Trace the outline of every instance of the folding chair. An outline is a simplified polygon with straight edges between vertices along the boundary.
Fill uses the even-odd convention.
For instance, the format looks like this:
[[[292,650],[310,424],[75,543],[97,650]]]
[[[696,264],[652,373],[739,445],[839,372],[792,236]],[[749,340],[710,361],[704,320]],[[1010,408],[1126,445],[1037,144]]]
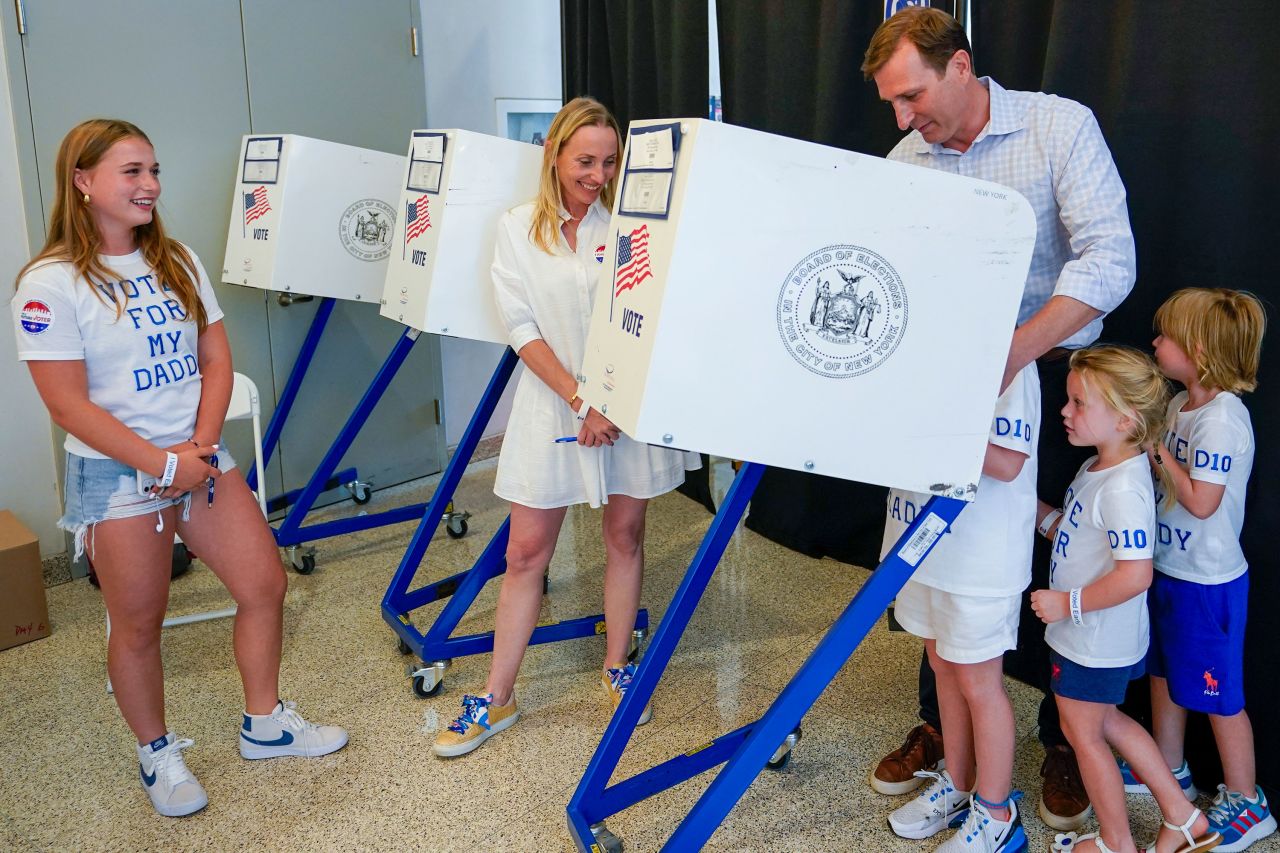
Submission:
[[[264,480],[259,393],[253,381],[243,374],[234,373],[232,392],[225,421],[248,419],[252,420],[255,473],[255,483],[262,484]],[[163,628],[235,616],[236,607],[229,608],[166,618],[162,624]],[[255,492],[265,518],[267,511],[264,488],[260,485]],[[109,613],[106,617],[106,635],[109,640],[111,628]],[[107,693],[113,693],[112,686],[108,678]]]

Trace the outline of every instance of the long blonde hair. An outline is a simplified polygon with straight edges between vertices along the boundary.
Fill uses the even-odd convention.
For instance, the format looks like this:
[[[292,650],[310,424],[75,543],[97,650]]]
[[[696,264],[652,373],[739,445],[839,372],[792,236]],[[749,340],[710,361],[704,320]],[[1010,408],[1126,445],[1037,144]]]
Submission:
[[[556,162],[562,148],[577,130],[585,126],[611,127],[619,140],[618,157],[622,155],[621,134],[616,120],[601,103],[590,97],[577,97],[565,104],[553,119],[544,143],[544,154],[538,191],[535,198],[530,237],[535,246],[549,254],[558,241],[557,233],[561,223],[559,212],[564,206]],[[616,175],[602,187],[600,198],[606,207],[612,209],[616,184]]]
[[[119,319],[129,298],[119,287],[108,290],[92,286],[96,284],[110,285],[119,277],[100,260],[101,238],[87,203],[74,183],[75,171],[94,168],[111,147],[121,140],[135,138],[151,143],[143,131],[131,123],[116,119],[91,119],[76,126],[64,137],[57,155],[55,167],[56,188],[46,241],[40,252],[22,268],[17,277],[19,281],[26,272],[47,259],[72,263],[78,277],[86,280],[97,298],[105,303],[109,292]],[[153,211],[151,222],[133,229],[144,259],[157,275],[158,282],[168,287],[187,314],[195,319],[200,334],[207,326],[207,315],[198,291],[198,276],[194,259],[183,245],[167,236],[158,211]]]
[[[1158,333],[1172,340],[1187,354],[1196,368],[1198,381],[1206,387],[1223,389],[1236,394],[1252,391],[1256,388],[1262,341],[1266,326],[1266,313],[1259,299],[1249,292],[1218,288],[1184,288],[1171,295],[1157,311],[1154,322]]]
[[[1069,360],[1070,369],[1078,374],[1087,391],[1095,393],[1114,411],[1129,418],[1134,425],[1129,440],[1134,446],[1144,449],[1163,440],[1168,424],[1168,408],[1171,397],[1170,387],[1155,361],[1147,354],[1131,347],[1118,345],[1097,345],[1075,351]],[[1176,499],[1176,488],[1165,465],[1156,467],[1168,506]]]

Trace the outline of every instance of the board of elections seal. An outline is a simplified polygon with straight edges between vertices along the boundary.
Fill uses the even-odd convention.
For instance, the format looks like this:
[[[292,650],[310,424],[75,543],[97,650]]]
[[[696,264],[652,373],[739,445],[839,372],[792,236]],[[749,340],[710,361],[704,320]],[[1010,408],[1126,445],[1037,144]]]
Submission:
[[[777,325],[783,344],[792,357],[810,372],[829,378],[850,378],[874,370],[890,356],[904,336],[908,315],[907,293],[899,274],[885,258],[873,251],[854,245],[831,245],[811,253],[793,268],[782,286],[777,305]]]
[[[339,225],[339,234],[343,247],[354,257],[363,261],[379,261],[388,257],[395,215],[391,206],[378,199],[363,199],[349,206],[342,215]]]

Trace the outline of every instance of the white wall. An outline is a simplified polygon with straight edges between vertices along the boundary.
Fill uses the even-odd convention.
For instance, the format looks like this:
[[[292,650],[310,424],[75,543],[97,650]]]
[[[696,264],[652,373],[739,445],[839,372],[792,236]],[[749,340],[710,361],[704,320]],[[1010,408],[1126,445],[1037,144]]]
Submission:
[[[16,360],[15,331],[8,315],[14,276],[32,254],[26,231],[20,181],[15,167],[18,161],[13,113],[2,41],[0,39],[0,162],[7,165],[0,169],[0,292],[4,293],[5,318],[0,325],[0,471],[0,508],[7,508],[39,536],[42,557],[65,552],[65,536],[55,527],[61,509],[56,480],[54,439],[50,419],[35,390],[26,366]]]
[[[559,0],[474,0],[462,5],[453,0],[420,0],[426,75],[427,121],[432,128],[458,128],[497,135],[496,98],[560,99],[562,95],[560,19]],[[459,442],[473,410],[503,350],[501,346],[446,337],[441,340],[446,441],[451,447]],[[486,436],[504,431],[509,413],[514,379],[486,431]]]

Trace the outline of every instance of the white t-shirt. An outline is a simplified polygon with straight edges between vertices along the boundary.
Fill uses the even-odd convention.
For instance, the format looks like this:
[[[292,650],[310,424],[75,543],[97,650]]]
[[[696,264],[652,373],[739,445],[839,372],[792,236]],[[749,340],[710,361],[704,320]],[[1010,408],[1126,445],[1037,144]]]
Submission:
[[[24,273],[11,303],[20,360],[84,360],[90,399],[154,446],[167,447],[192,437],[201,392],[196,325],[166,285],[160,284],[139,250],[125,256],[100,256],[100,260],[120,277],[110,284],[92,285],[77,276],[71,263],[49,259]],[[224,317],[200,260],[191,252],[197,270],[199,291],[210,325]],[[87,458],[107,458],[70,433],[64,444],[66,451]],[[115,299],[123,301],[123,310],[117,319]]]
[[[1221,505],[1206,519],[1198,519],[1177,502],[1169,509],[1159,507],[1155,554],[1155,569],[1171,577],[1208,585],[1226,583],[1244,574],[1249,566],[1238,541],[1244,518],[1245,493],[1253,462],[1255,444],[1250,415],[1237,395],[1224,391],[1196,410],[1182,411],[1188,396],[1185,391],[1174,397],[1169,409],[1169,427],[1165,442],[1175,462],[1188,472],[1192,480],[1225,485]]]
[[[1005,596],[1018,594],[1030,584],[1033,540],[1035,529],[1038,432],[1040,412],[1040,390],[1038,373],[1034,362],[1018,373],[996,403],[988,442],[1029,456],[1016,479],[1007,483],[983,474],[975,500],[961,512],[948,534],[941,539],[913,575],[914,581],[946,592],[979,596]],[[881,558],[892,549],[930,496],[924,493],[893,489],[889,491]]]
[[[1063,504],[1063,514],[1053,545],[1050,569],[1050,588],[1066,591],[1087,586],[1113,570],[1115,561],[1152,558],[1155,526],[1155,500],[1149,463],[1145,452],[1101,471],[1088,470],[1099,461],[1095,455],[1082,466],[1067,491]],[[1115,606],[1083,613],[1083,626],[1075,626],[1069,617],[1047,626],[1045,636],[1049,646],[1068,659],[1083,666],[1109,668],[1133,665],[1144,658],[1150,641],[1146,591]]]
[[[685,471],[700,468],[699,454],[644,444],[623,435],[611,446],[586,447],[573,443],[553,444],[555,438],[578,434],[581,425],[565,401],[529,369],[518,379],[493,489],[500,498],[536,508],[550,508],[585,503],[598,508],[612,493],[651,499],[682,484]],[[576,249],[571,249],[560,230],[550,254],[534,246],[529,234],[533,213],[532,203],[519,206],[500,217],[491,272],[496,304],[515,352],[535,340],[544,340],[565,370],[576,377],[581,372],[590,320],[610,233],[610,213],[599,200],[592,204],[576,230]]]

